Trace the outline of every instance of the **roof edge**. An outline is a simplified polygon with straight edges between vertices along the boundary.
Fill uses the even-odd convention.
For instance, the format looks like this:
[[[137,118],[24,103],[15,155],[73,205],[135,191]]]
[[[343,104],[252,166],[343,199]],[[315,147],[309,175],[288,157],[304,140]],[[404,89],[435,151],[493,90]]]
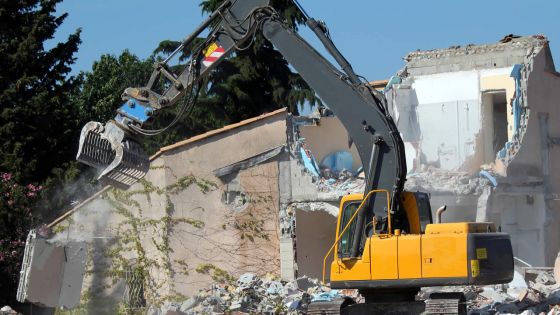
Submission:
[[[155,154],[150,157],[150,161],[153,161],[164,153],[195,142],[223,133],[227,131],[235,129],[269,117],[271,117],[281,113],[287,112],[287,108],[285,107],[280,109],[267,113],[238,122],[233,124],[227,125],[221,128],[212,130],[202,134],[198,135],[192,137],[161,148]]]

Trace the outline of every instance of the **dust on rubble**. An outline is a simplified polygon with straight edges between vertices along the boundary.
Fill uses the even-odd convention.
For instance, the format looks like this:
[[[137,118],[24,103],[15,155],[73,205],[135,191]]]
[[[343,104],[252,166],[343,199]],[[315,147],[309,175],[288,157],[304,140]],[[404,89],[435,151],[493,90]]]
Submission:
[[[161,307],[151,307],[147,315],[185,314],[189,315],[202,314],[306,314],[309,304],[318,301],[329,301],[346,296],[353,298],[359,303],[364,301],[355,290],[334,290],[315,279],[304,277],[290,282],[280,281],[271,276],[259,277],[252,273],[245,273],[233,284],[214,284],[188,299],[184,301],[173,303],[168,303]],[[542,271],[529,280],[524,279],[517,271],[513,280],[510,284],[487,286],[466,286],[423,288],[418,295],[418,299],[428,299],[430,293],[435,291],[462,292],[466,295],[469,315],[530,314],[560,315],[560,285],[556,282],[552,271]]]

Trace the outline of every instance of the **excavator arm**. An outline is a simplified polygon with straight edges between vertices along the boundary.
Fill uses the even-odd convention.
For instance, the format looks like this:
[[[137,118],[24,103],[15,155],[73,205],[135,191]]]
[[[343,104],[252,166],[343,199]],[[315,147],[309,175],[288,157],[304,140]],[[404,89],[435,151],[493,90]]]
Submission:
[[[102,170],[99,178],[119,188],[126,188],[145,175],[149,166],[148,156],[141,150],[141,137],[165,131],[144,129],[146,124],[161,110],[173,106],[186,99],[178,113],[183,114],[194,104],[197,90],[202,78],[206,77],[220,62],[236,51],[247,48],[257,33],[262,33],[299,73],[342,122],[358,150],[366,177],[365,194],[374,189],[390,191],[392,209],[388,209],[385,194],[377,194],[368,200],[368,204],[357,217],[357,227],[365,226],[364,222],[375,214],[384,215],[388,211],[397,212],[400,204],[399,199],[404,184],[406,168],[403,143],[394,121],[387,110],[384,98],[355,74],[352,68],[333,43],[324,24],[306,16],[302,9],[306,23],[317,36],[327,51],[337,63],[338,67],[332,64],[284,22],[267,0],[230,0],[225,2],[182,43],[167,59],[157,63],[147,85],[142,88],[127,88],[123,95],[125,102],[118,110],[115,119],[106,123],[90,122],[83,128],[77,160]],[[186,67],[178,74],[172,72],[167,62],[186,47],[191,49],[192,55]],[[359,227],[353,240],[351,257],[360,257],[364,230]],[[197,46],[194,40],[210,27],[209,35]],[[157,89],[162,87],[164,91],[158,94]]]

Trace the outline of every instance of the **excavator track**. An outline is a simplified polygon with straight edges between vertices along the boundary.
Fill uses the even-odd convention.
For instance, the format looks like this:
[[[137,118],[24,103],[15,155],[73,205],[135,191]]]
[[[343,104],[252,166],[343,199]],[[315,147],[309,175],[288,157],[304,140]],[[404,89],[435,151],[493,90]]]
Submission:
[[[311,315],[335,315],[342,314],[342,310],[347,308],[348,306],[357,304],[352,298],[348,297],[338,298],[331,301],[321,301],[313,302],[308,306],[306,314]]]
[[[425,310],[424,315],[444,315],[467,315],[466,301],[465,297],[463,293],[431,293],[430,298],[425,301]]]

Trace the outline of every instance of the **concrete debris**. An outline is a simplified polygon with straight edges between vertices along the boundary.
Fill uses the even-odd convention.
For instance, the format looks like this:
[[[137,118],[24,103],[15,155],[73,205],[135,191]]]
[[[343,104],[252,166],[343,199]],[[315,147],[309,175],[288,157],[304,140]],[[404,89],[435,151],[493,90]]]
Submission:
[[[2,306],[4,307],[0,308],[0,315],[6,315],[10,314],[10,315],[14,314],[18,314],[17,312],[13,310],[10,306]]]
[[[465,295],[467,299],[469,307],[468,315],[521,314],[529,315],[530,314],[560,315],[560,285],[554,280],[552,272],[548,271],[543,271],[536,277],[535,282],[531,281],[527,283],[520,283],[519,277],[507,285],[486,286],[481,288],[473,287],[464,288]]]
[[[269,275],[260,277],[252,273],[245,273],[233,284],[213,284],[206,289],[201,290],[195,295],[184,301],[176,302],[169,302],[158,308],[152,306],[146,314],[151,315],[240,314],[306,314],[309,303],[321,301],[330,301],[343,297],[350,297],[358,303],[364,303],[363,299],[356,290],[334,290],[321,284],[319,280],[306,277],[302,277],[290,282],[276,280],[274,276]],[[479,287],[475,286],[455,286],[422,288],[417,297],[422,300],[428,299],[430,294],[434,292],[463,292],[467,301],[469,315],[502,315],[506,314],[545,315],[560,315],[560,285],[554,280],[552,271],[543,271],[532,281],[525,282],[520,273],[516,272],[513,281],[508,284]]]
[[[214,284],[183,302],[177,303],[168,303],[159,308],[152,307],[147,314],[154,315],[179,314],[183,315],[227,313],[232,314],[298,314],[306,312],[308,304],[314,301],[328,301],[344,295],[321,284],[318,280],[305,277],[299,278],[291,282],[278,281],[271,276],[259,277],[252,273],[244,273],[233,285]]]
[[[446,193],[461,195],[469,195],[474,194],[478,195],[482,194],[484,188],[490,185],[490,183],[488,179],[476,176],[473,176],[466,172],[444,170],[430,166],[423,165],[421,171],[417,173],[408,174],[406,183],[405,184],[405,189],[409,191],[420,191]]]
[[[330,178],[321,178],[317,181],[318,193],[318,199],[323,200],[338,200],[342,195],[356,193],[363,193],[365,185],[365,183],[363,179],[350,176],[342,172],[343,175],[337,178],[332,177]]]

